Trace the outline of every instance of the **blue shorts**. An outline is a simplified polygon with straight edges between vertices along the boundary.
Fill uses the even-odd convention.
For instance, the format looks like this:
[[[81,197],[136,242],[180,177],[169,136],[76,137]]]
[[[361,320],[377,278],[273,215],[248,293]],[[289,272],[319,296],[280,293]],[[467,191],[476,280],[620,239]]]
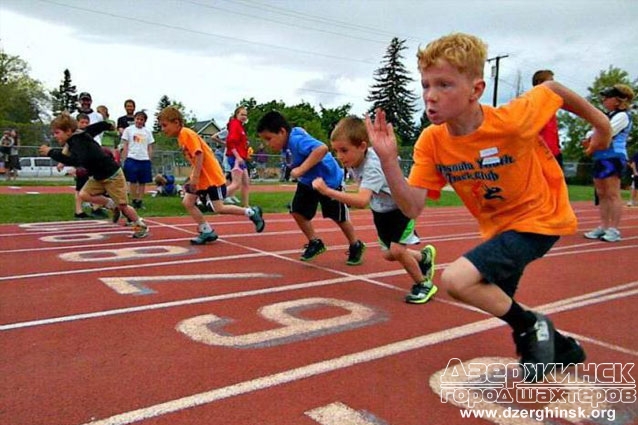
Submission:
[[[613,176],[622,177],[622,174],[626,166],[626,160],[619,158],[607,158],[595,160],[593,168],[593,179],[603,179],[608,178]]]
[[[227,156],[227,161],[229,166],[231,170],[233,169],[235,165],[236,159],[234,156]],[[244,162],[238,167],[242,170],[246,170],[248,167],[247,162],[245,159]]]
[[[524,233],[511,230],[506,231],[479,245],[463,255],[479,270],[485,282],[494,283],[512,298],[526,266],[533,261],[545,255],[558,240],[559,236],[530,233]]]
[[[151,160],[138,160],[130,158],[127,158],[124,163],[123,169],[126,177],[126,181],[132,183],[150,183],[152,180]]]

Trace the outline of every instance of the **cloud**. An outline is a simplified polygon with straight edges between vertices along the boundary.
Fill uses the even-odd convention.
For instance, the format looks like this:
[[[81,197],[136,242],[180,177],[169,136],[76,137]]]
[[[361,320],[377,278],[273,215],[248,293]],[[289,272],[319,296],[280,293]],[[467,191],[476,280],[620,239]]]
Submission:
[[[282,100],[291,105],[304,101],[331,107],[351,102],[354,113],[363,113],[369,106],[364,100],[392,36],[408,40],[404,63],[417,80],[415,53],[418,46],[447,33],[461,31],[476,34],[489,44],[489,56],[508,55],[500,63],[499,100],[503,102],[514,96],[519,83],[529,89],[532,73],[539,68],[551,68],[559,80],[584,95],[596,76],[611,65],[627,70],[634,79],[638,73],[638,43],[633,43],[638,12],[634,0],[581,1],[561,0],[547,1],[449,0],[444,2],[401,0],[324,0],[320,1],[296,0],[264,1],[138,0],[133,7],[129,0],[112,0],[92,3],[81,0],[3,0],[0,4],[0,42],[6,53],[19,55],[31,65],[32,75],[50,89],[59,86],[64,69],[68,68],[78,89],[92,91],[95,102],[107,104],[115,117],[123,111],[122,103],[127,97],[135,98],[139,106],[154,111],[162,94],[180,101],[200,119],[214,118],[224,123],[240,99],[253,97],[259,102]],[[487,90],[484,100],[490,104],[493,84],[486,67]],[[421,93],[416,81],[411,87],[417,95]]]

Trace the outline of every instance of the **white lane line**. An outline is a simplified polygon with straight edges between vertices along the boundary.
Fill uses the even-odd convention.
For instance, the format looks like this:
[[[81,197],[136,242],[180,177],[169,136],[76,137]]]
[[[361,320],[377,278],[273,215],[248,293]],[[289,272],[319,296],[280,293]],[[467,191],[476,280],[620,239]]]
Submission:
[[[125,425],[217,401],[235,396],[257,391],[327,373],[391,356],[487,331],[505,325],[500,319],[492,318],[468,324],[389,344],[300,367],[196,394],[116,415],[100,420],[90,422],[83,425]],[[566,311],[596,302],[596,300],[585,300],[567,304],[556,308],[556,312]],[[599,298],[599,302],[626,296],[623,292]],[[537,311],[546,312],[542,306]]]

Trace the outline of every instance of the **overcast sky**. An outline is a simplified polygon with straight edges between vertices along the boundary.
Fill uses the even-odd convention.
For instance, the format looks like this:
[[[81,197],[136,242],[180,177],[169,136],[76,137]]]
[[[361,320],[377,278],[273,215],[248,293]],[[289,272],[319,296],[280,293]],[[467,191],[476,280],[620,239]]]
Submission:
[[[584,96],[598,74],[612,66],[626,70],[632,79],[638,78],[638,0],[623,0],[329,0],[0,0],[0,47],[9,55],[17,55],[29,63],[32,76],[50,90],[58,87],[67,68],[78,91],[90,91],[94,106],[106,104],[114,120],[123,113],[123,100],[135,98],[138,108],[155,112],[162,94],[181,102],[201,120],[213,118],[223,126],[241,98],[253,97],[260,103],[279,99],[290,105],[305,101],[315,106],[335,107],[351,102],[354,114],[363,114],[370,105],[365,101],[374,74],[393,36],[408,40],[404,63],[414,77],[413,91],[420,98],[415,56],[418,46],[451,32],[467,32],[481,37],[489,46],[489,58],[508,55],[500,60],[499,103],[514,97],[518,82],[528,90],[534,70],[552,68],[558,80]],[[493,83],[490,67],[486,66],[487,87],[483,102],[492,103]]]

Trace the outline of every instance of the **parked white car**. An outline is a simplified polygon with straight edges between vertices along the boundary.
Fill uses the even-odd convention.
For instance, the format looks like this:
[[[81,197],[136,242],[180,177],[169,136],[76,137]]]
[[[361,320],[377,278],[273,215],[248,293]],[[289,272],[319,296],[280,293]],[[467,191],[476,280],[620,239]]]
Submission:
[[[66,166],[59,172],[56,167],[58,163],[49,157],[22,157],[20,161],[21,170],[18,171],[18,176],[23,177],[63,177],[69,175],[69,172],[74,168]]]

